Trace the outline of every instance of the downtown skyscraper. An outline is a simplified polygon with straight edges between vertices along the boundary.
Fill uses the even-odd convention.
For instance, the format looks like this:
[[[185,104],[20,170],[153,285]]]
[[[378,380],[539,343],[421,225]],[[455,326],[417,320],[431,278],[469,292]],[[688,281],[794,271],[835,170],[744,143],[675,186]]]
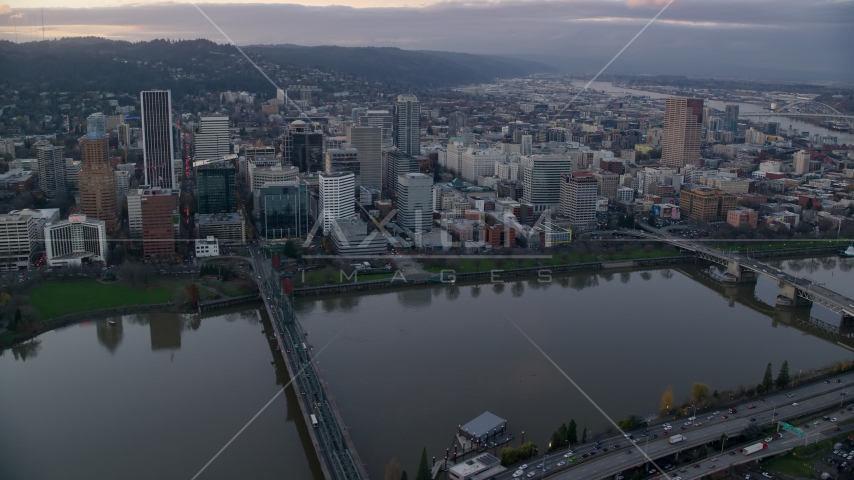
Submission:
[[[662,149],[661,166],[680,168],[686,165],[700,165],[700,146],[703,122],[703,99],[675,98],[667,98],[665,102],[665,109],[664,128],[662,138]]]
[[[79,143],[83,161],[83,168],[79,175],[79,182],[80,204],[82,212],[89,217],[105,222],[107,230],[114,230],[118,225],[117,190],[115,173],[109,162],[109,146],[106,134],[106,117],[101,113],[94,113],[87,118],[87,133]]]
[[[172,122],[171,90],[153,90],[151,91],[142,91],[140,95],[142,128],[145,184],[150,186],[171,189],[177,186],[173,167],[174,149]]]
[[[407,94],[403,94],[398,96],[397,100],[394,105],[393,126],[393,133],[394,145],[399,150],[414,157],[420,156],[420,103],[415,95]]]

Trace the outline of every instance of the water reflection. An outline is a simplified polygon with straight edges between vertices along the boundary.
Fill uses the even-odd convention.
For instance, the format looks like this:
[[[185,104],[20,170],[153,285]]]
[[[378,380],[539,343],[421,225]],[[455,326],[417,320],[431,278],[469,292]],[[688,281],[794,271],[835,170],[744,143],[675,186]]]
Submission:
[[[41,341],[38,339],[33,339],[11,347],[10,349],[15,360],[25,361],[36,357],[41,349]],[[0,355],[2,355],[4,351],[0,349]]]
[[[96,328],[96,332],[98,340],[111,354],[115,354],[115,352],[122,340],[123,336],[123,323],[121,317],[113,317],[111,318],[99,320],[95,322]]]
[[[513,297],[520,297],[524,293],[525,289],[524,285],[522,281],[517,281],[512,283],[511,288],[511,293]]]
[[[403,290],[397,292],[397,298],[400,304],[406,307],[415,308],[427,306],[431,305],[432,297],[431,293],[429,290],[422,288],[411,288]]]
[[[620,279],[621,283],[625,284],[629,282],[631,278],[631,273],[629,272],[623,272],[621,273],[620,274]]]
[[[481,286],[479,285],[473,285],[470,289],[470,294],[472,298],[477,298],[480,296],[481,292]]]

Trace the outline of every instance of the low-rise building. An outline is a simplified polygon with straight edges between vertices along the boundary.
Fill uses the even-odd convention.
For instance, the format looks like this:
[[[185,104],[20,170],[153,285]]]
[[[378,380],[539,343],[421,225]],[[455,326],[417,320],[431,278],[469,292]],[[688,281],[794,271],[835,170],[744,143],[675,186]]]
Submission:
[[[680,206],[682,215],[697,221],[707,222],[724,221],[727,219],[727,212],[736,208],[737,202],[737,197],[717,189],[706,187],[695,187],[688,189],[683,189],[680,196]]]
[[[106,262],[108,257],[106,226],[104,220],[90,219],[85,215],[70,215],[67,220],[47,223],[44,228],[45,246],[48,267],[71,267],[80,266],[84,263],[101,262]]]
[[[208,236],[205,238],[195,240],[195,257],[212,257],[219,256],[219,241],[213,236]]]
[[[736,228],[744,226],[748,226],[752,228],[756,228],[758,224],[758,214],[754,209],[740,208],[741,209],[730,210],[727,214],[727,223]]]
[[[235,213],[205,214],[196,215],[195,225],[197,234],[201,238],[213,237],[219,241],[222,245],[241,245],[246,243],[244,219],[242,213],[237,212]]]
[[[332,227],[331,236],[336,249],[339,255],[378,255],[384,253],[387,247],[386,237],[377,231],[369,233],[367,223],[356,217],[350,217],[348,218],[338,218],[332,220]]]
[[[31,215],[13,214],[0,214],[0,270],[4,271],[26,269],[32,260],[36,250],[36,221]]]

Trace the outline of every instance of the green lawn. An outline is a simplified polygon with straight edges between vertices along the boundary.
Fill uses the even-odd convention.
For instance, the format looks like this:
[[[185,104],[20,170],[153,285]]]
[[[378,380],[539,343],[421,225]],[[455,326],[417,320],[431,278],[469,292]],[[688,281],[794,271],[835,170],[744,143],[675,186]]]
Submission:
[[[802,478],[811,478],[813,474],[812,467],[812,459],[800,459],[789,454],[786,455],[772,460],[764,464],[764,469],[774,473],[779,472],[792,476]]]
[[[548,258],[526,258],[522,257],[509,259],[489,259],[465,258],[446,260],[444,266],[426,265],[425,270],[436,273],[445,270],[454,270],[458,273],[464,273],[495,270],[505,270],[517,268],[528,268],[540,266],[547,266],[577,263],[595,262],[600,260],[594,254],[584,254],[574,253],[557,253]],[[640,249],[629,252],[618,252],[612,255],[606,254],[599,254],[604,260],[622,260],[648,258],[656,258],[676,255],[675,252],[665,249],[656,249],[649,252]]]
[[[34,307],[39,320],[45,320],[72,313],[118,307],[159,303],[174,301],[178,292],[183,292],[187,282],[168,280],[159,281],[148,287],[138,287],[126,282],[103,285],[93,280],[66,281],[47,282],[32,289],[29,294],[29,304]]]
[[[340,274],[339,270],[335,270],[331,278],[327,279],[327,274],[322,270],[318,269],[305,272],[305,281],[303,284],[301,274],[298,273],[295,277],[295,288],[303,287],[320,286],[328,284],[353,283],[354,279],[359,282],[380,280],[393,277],[395,272],[388,272],[372,274],[358,274],[357,276],[348,278]]]

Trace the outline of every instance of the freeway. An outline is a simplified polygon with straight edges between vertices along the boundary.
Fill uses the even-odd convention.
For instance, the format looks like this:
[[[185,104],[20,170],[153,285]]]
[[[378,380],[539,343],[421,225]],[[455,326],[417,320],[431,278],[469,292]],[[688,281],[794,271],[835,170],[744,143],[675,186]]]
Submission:
[[[527,462],[530,466],[542,463],[549,468],[548,478],[590,480],[613,476],[645,462],[643,451],[653,460],[693,447],[719,440],[724,433],[731,437],[737,435],[752,422],[762,425],[770,425],[772,415],[776,415],[776,421],[783,421],[839,405],[848,397],[840,394],[854,384],[854,373],[847,373],[822,381],[786,390],[752,402],[746,402],[736,406],[737,413],[726,416],[707,412],[697,414],[696,424],[684,420],[674,422],[674,428],[666,435],[661,424],[650,426],[645,437],[642,431],[627,432],[634,436],[635,446],[621,436],[606,439],[597,447],[592,442],[572,448],[572,454],[577,460],[560,467],[558,463],[567,461],[564,450],[553,452],[548,456]],[[681,434],[687,437],[685,441],[672,445],[668,443],[667,436]],[[498,480],[512,479],[515,467],[495,477]],[[537,478],[544,476],[543,470],[528,468],[525,473],[535,472]],[[854,415],[846,411],[836,416],[846,419]],[[598,452],[592,457],[580,458],[594,450]]]
[[[676,472],[672,472],[671,475],[678,475],[682,480],[697,479],[714,472],[738,465],[756,461],[762,458],[780,454],[802,445],[806,442],[813,443],[854,430],[854,425],[850,425],[840,428],[840,431],[835,431],[834,423],[826,422],[821,424],[807,437],[798,436],[792,433],[783,433],[782,437],[766,443],[768,447],[761,451],[746,456],[741,453],[743,446],[727,450],[720,455],[691,465]],[[760,473],[750,472],[755,474],[756,478],[763,478]]]

